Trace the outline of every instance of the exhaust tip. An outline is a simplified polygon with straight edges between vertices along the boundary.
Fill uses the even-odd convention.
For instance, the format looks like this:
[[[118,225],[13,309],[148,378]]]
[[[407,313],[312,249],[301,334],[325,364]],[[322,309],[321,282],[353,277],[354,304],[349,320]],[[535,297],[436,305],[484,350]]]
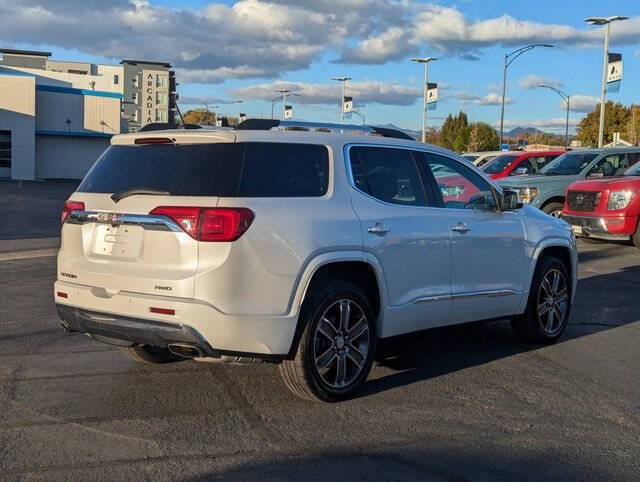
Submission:
[[[199,347],[191,345],[186,344],[182,344],[172,343],[167,346],[170,352],[176,355],[187,358],[200,358],[204,356],[202,351]]]

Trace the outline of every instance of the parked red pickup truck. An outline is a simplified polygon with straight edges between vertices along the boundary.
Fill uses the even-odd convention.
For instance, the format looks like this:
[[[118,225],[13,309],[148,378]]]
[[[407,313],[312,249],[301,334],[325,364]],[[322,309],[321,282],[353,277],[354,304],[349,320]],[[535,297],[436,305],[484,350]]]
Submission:
[[[632,240],[636,247],[640,248],[640,230],[638,223],[640,212],[640,162],[626,171],[621,176],[598,179],[591,178],[574,182],[568,186],[564,207],[561,216],[571,225],[575,235],[586,240],[595,238],[602,240]]]
[[[481,169],[492,179],[499,179],[510,176],[529,175],[537,174],[539,170],[552,160],[566,152],[562,150],[560,151],[529,151],[523,152],[517,151],[507,152],[494,158],[494,159],[483,165]]]

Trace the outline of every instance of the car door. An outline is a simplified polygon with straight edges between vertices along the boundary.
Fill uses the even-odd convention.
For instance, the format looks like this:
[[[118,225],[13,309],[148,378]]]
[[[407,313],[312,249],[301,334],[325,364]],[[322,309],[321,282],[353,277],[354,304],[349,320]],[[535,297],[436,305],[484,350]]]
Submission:
[[[524,228],[520,218],[515,212],[503,212],[498,209],[497,195],[489,183],[479,174],[455,159],[434,153],[423,153],[424,177],[430,177],[437,186],[440,199],[441,211],[445,213],[449,228],[452,246],[451,290],[452,294],[451,322],[456,323],[511,315],[517,312],[525,289],[525,243]]]
[[[346,150],[347,164],[353,189],[351,194],[354,211],[360,220],[364,249],[367,255],[374,255],[383,271],[387,297],[386,304],[382,310],[382,336],[390,336],[448,323],[451,305],[450,288],[451,264],[451,249],[449,229],[444,212],[435,206],[435,194],[424,187],[413,152],[402,148],[376,146],[348,146]]]

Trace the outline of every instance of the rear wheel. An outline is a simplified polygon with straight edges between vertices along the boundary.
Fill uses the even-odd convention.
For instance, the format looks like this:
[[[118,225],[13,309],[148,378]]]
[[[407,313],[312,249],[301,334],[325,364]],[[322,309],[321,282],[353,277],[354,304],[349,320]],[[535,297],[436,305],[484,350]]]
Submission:
[[[549,256],[540,260],[536,269],[532,283],[527,306],[524,314],[512,320],[512,325],[515,331],[525,340],[536,343],[553,343],[561,336],[566,327],[571,307],[571,300],[570,296],[571,288],[570,281],[567,270],[563,263],[557,258]]]
[[[280,371],[285,383],[292,392],[303,399],[328,402],[336,402],[350,397],[364,382],[371,368],[376,342],[375,320],[371,305],[366,296],[357,286],[339,281],[333,281],[322,286],[317,293],[312,293],[301,314],[301,322],[307,322],[295,358],[283,361],[280,366]]]
[[[140,362],[155,364],[169,363],[187,360],[187,358],[182,357],[170,352],[167,348],[163,348],[149,345],[137,345],[139,346],[127,347],[120,347],[123,353],[135,361]]]
[[[563,207],[563,203],[557,202],[551,202],[547,204],[542,208],[542,211],[554,217],[559,217],[562,211]]]

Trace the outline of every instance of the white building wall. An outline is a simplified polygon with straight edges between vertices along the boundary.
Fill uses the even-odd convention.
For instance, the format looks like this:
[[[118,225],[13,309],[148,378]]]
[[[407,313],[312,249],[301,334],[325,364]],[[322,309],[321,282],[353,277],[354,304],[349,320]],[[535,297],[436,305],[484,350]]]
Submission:
[[[34,179],[35,173],[35,78],[31,76],[4,75],[0,71],[0,95],[0,117],[0,130],[6,130],[11,132],[11,172],[0,172],[0,176],[10,176],[14,179]]]
[[[98,66],[98,75],[65,73],[38,69],[32,69],[20,67],[9,67],[12,69],[22,72],[32,74],[38,77],[38,84],[47,85],[54,85],[70,87],[82,89],[113,92],[122,94],[123,90],[122,86],[123,70],[123,66],[108,66]],[[114,84],[114,75],[117,73],[119,81],[118,85]]]
[[[109,145],[109,138],[78,137],[39,135],[36,138],[36,178],[52,178],[79,179],[83,177],[102,153]]]

